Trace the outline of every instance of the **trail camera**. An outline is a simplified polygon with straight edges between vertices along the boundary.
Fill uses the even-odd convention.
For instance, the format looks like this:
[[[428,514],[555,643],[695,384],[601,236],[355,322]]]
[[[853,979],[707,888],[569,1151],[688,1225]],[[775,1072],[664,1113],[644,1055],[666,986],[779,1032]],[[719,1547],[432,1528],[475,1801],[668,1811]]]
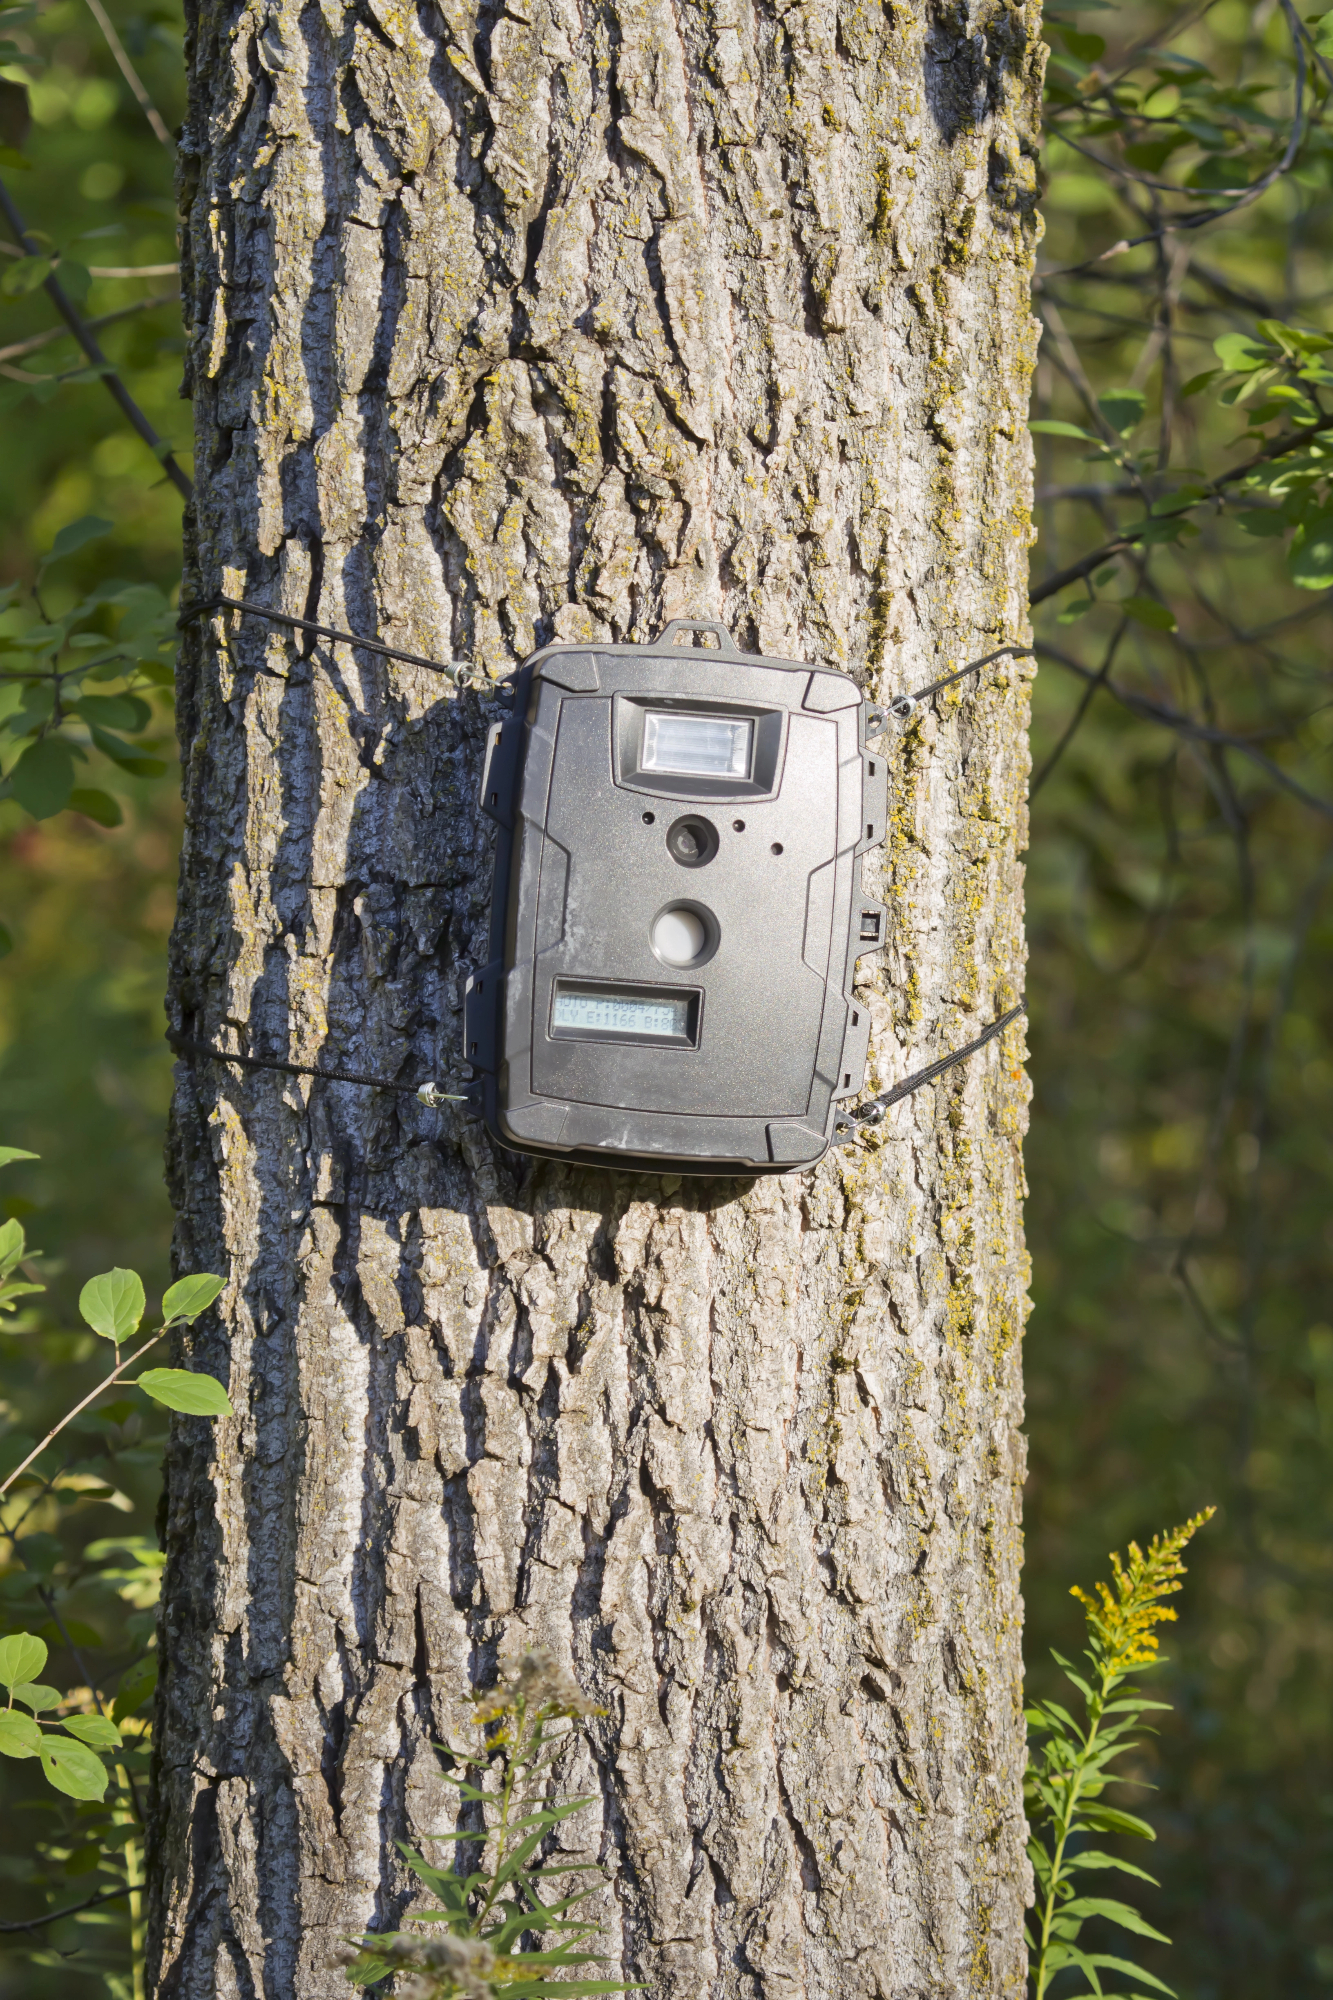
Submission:
[[[520,1152],[658,1172],[752,1174],[810,1167],[829,1147],[837,1103],[862,1088],[870,1021],[851,991],[856,959],[884,943],[885,909],[862,894],[860,856],[885,836],[886,776],[880,752],[866,749],[867,704],[844,674],[741,653],[722,626],[677,620],[648,645],[553,645],[534,654],[516,674],[513,713],[489,733],[481,805],[497,825],[489,963],[467,981],[464,1055],[480,1078],[483,1119],[496,1141]]]

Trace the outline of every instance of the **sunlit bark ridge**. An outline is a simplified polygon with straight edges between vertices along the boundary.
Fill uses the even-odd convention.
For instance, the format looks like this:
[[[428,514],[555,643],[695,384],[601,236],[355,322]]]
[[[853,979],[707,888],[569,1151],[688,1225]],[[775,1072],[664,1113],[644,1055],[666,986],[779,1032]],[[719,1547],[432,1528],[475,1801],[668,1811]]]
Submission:
[[[190,1353],[229,1383],[235,1420],[178,1422],[169,1455],[150,1987],[173,2000],[342,1995],[339,1939],[410,1910],[414,1891],[392,1844],[456,1824],[435,1749],[502,1656],[543,1641],[607,1710],[560,1782],[595,1799],[565,1830],[569,1848],[606,1863],[602,1948],[657,2000],[1021,1995],[1020,1421],[1022,1041],[1020,1025],[807,1175],[703,1183],[514,1163],[453,1114],[365,1088],[182,1061],[169,1155],[183,1267],[231,1274]],[[189,373],[199,441],[185,596],[227,592],[499,674],[550,638],[645,640],[675,615],[720,615],[746,649],[836,666],[885,696],[1026,635],[1034,160],[1040,54],[1034,6],[641,0],[235,5],[195,0],[182,169]],[[490,849],[473,797],[490,700],[425,672],[222,614],[187,636],[180,677],[188,820],[170,1005],[178,1030],[218,1046],[417,1082],[456,1062],[460,974],[483,957]],[[1021,994],[1028,664],[1004,660],[938,698],[890,752],[891,830],[865,881],[893,910],[888,949],[860,962],[876,1090],[969,1038]]]

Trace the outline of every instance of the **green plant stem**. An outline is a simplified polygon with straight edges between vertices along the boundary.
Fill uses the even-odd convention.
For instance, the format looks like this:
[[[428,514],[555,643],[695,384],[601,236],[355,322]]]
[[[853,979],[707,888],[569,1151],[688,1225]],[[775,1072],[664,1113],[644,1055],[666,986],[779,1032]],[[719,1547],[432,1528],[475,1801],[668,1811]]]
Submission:
[[[115,1367],[112,1372],[75,1406],[65,1413],[28,1456],[0,1484],[0,1499],[12,1484],[40,1455],[62,1430],[105,1390],[122,1377],[126,1369],[131,1367],[170,1329],[168,1322],[160,1328],[130,1356]]]
[[[145,2000],[144,1969],[144,1923],[142,1890],[143,1883],[138,1864],[138,1850],[136,1840],[132,1838],[126,1842],[123,1852],[129,1907],[131,1968],[133,1987],[133,2000]],[[128,1773],[124,1766],[117,1766],[117,1777],[128,1780]]]
[[[1046,1971],[1046,1961],[1051,1938],[1051,1927],[1058,1913],[1057,1894],[1062,1882],[1062,1863],[1074,1813],[1077,1806],[1085,1771],[1093,1753],[1108,1694],[1108,1680],[1113,1678],[1104,1667],[1101,1671],[1101,1685],[1088,1702],[1089,1719],[1079,1758],[1070,1771],[1061,1814],[1056,1823],[1056,1839],[1052,1850],[1051,1867],[1041,1925],[1040,1946],[1035,1973],[1035,2000],[1042,2000],[1052,1975]]]
[[[497,1839],[497,1864],[489,1885],[483,1906],[475,1922],[474,1934],[482,1936],[482,1927],[489,1917],[498,1893],[497,1879],[505,1859],[509,1818],[514,1780],[517,1767],[517,1755],[506,1758],[501,1801],[501,1816]],[[519,1742],[515,1747],[516,1751],[521,1748],[521,1732]]]

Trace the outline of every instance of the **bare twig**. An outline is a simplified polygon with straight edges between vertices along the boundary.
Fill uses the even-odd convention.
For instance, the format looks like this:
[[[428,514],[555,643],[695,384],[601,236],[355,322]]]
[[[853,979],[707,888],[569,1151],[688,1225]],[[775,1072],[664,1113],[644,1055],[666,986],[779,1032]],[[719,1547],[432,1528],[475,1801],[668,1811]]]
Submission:
[[[1105,685],[1129,623],[1128,617],[1123,615],[1111,637],[1100,669],[1088,681],[1075,711],[1057,743],[1031,782],[1029,788],[1029,799],[1034,798],[1048,779],[1081,725],[1099,688]]]
[[[179,273],[179,261],[146,265],[128,266],[85,266],[90,276],[100,278],[125,278],[174,275]],[[35,253],[30,250],[0,239],[0,255],[22,258]]]
[[[171,135],[125,50],[116,30],[100,0],[86,0],[89,8],[100,27],[115,61],[146,117],[155,135],[168,150],[174,153],[175,147]]]
[[[129,1894],[134,1885],[127,1885],[119,1889],[103,1891],[77,1904],[64,1907],[39,1918],[0,1923],[0,1935],[34,1931],[54,1922]]]
[[[0,1499],[14,1482],[41,1454],[66,1427],[105,1390],[122,1377],[126,1369],[131,1368],[169,1329],[163,1325],[131,1355],[115,1367],[112,1372],[75,1406],[65,1413],[35,1448],[0,1484]]]
[[[1260,451],[1215,479],[1196,505],[1209,498],[1219,497],[1231,486],[1262,465],[1300,449],[1311,439],[1333,429],[1333,415],[1295,432],[1283,433]],[[1146,521],[1136,525],[1078,561],[1044,580],[1029,592],[1029,606],[1033,607],[1090,574],[1111,556],[1137,544],[1150,524]]]
[[[36,351],[52,342],[70,336],[68,327],[53,327],[25,339],[0,348],[0,364],[9,362]],[[163,294],[145,299],[86,322],[90,331],[100,331],[103,327],[175,301],[177,294]]]
[[[159,435],[132,397],[118,374],[107,359],[96,338],[53,272],[43,281],[48,295],[92,364],[102,370],[105,386],[136,432],[162,464],[168,477],[187,501],[193,498],[193,484],[175,457],[171,447]],[[0,205],[12,230],[28,255],[41,255],[40,248],[28,235],[25,224],[4,183],[0,180]]]
[[[1292,777],[1248,739],[1231,732],[1198,722],[1183,712],[1139,694],[1094,672],[1058,649],[1040,642],[1036,650],[1041,657],[1051,659],[1087,682],[1098,683],[1123,706],[1144,719],[1160,723],[1193,740],[1238,752],[1263,769],[1274,782],[1324,817],[1333,819],[1333,802],[1311,792]]]

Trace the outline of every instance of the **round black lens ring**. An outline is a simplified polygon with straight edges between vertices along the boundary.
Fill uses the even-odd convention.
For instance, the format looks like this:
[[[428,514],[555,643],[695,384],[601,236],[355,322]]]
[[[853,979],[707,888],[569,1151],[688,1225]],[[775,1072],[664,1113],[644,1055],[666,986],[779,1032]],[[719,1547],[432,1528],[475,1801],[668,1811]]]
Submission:
[[[687,868],[697,868],[707,865],[716,856],[719,846],[718,834],[711,822],[697,814],[687,814],[672,822],[666,836],[666,845],[671,857],[680,865]]]

